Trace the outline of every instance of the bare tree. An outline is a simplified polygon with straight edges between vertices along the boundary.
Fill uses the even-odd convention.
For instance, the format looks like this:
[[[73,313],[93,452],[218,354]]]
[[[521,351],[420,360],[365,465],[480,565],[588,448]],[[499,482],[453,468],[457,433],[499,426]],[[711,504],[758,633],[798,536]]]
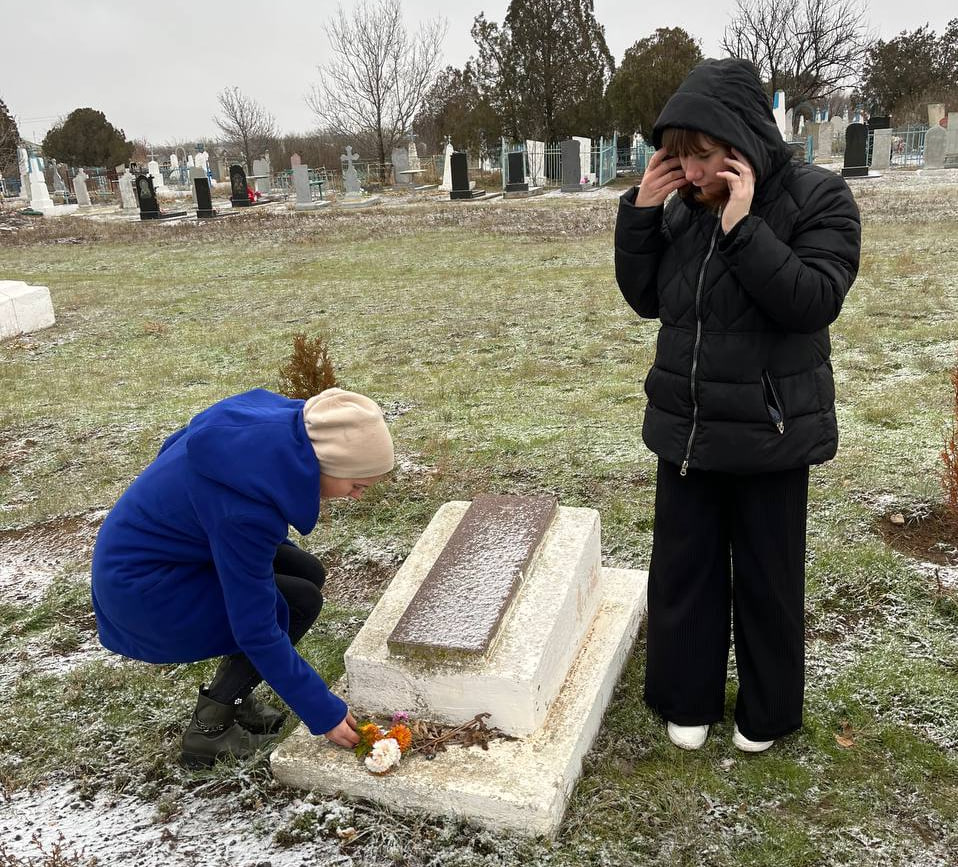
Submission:
[[[328,63],[319,67],[320,80],[305,98],[322,126],[332,133],[353,136],[376,151],[380,163],[386,163],[388,155],[408,130],[439,70],[442,44],[447,30],[447,21],[439,17],[423,23],[415,34],[406,30],[399,3],[361,0],[348,15],[340,5],[327,29],[332,55]]]
[[[860,0],[736,0],[736,11],[723,36],[722,47],[729,55],[752,61],[772,91],[785,90],[788,109],[809,101],[827,99],[858,78],[870,41],[864,21],[865,7]]]
[[[247,170],[252,170],[252,160],[265,152],[276,137],[275,119],[258,102],[242,93],[237,86],[226,88],[217,95],[222,115],[212,118],[230,144],[242,152],[245,158]]]

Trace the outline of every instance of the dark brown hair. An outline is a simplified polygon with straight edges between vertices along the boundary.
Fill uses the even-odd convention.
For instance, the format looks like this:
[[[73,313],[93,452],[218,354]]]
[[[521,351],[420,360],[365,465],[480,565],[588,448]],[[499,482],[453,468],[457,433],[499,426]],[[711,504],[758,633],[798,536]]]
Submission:
[[[701,154],[715,147],[727,147],[730,151],[730,146],[721,140],[715,139],[700,131],[674,127],[665,127],[662,136],[662,146],[668,154],[678,157],[686,157]],[[717,194],[706,193],[689,185],[679,190],[679,194],[684,198],[691,197],[708,209],[716,212],[728,202],[729,192],[727,188]]]

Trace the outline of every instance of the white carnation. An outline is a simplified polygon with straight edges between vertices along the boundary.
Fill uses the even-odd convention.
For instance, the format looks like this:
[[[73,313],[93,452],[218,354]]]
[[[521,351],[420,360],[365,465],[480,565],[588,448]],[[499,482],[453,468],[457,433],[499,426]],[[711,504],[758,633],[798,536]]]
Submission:
[[[365,765],[370,772],[377,774],[383,774],[399,763],[401,756],[401,751],[396,738],[384,738],[376,742],[373,746],[371,752],[365,759]]]

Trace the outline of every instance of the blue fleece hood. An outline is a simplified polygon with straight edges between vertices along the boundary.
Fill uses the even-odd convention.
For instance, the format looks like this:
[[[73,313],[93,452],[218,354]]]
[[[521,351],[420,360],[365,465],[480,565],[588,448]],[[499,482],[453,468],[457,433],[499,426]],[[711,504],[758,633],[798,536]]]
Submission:
[[[319,511],[319,465],[306,431],[303,416],[304,401],[290,399],[262,389],[255,389],[220,401],[194,417],[186,428],[166,442],[164,450],[180,436],[184,437],[189,465],[193,471],[252,500],[271,505],[303,536],[311,532],[317,522]]]

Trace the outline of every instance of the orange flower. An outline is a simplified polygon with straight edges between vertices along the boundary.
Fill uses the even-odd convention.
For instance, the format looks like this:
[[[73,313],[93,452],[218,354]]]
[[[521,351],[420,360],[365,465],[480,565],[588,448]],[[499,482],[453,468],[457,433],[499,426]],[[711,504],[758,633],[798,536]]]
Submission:
[[[412,734],[410,730],[407,726],[400,724],[396,724],[386,733],[385,737],[390,738],[394,738],[397,742],[400,748],[401,752],[405,753],[410,747],[412,743]]]
[[[378,740],[384,737],[382,729],[375,723],[370,722],[359,726],[358,731],[360,738],[360,745],[370,747]]]

